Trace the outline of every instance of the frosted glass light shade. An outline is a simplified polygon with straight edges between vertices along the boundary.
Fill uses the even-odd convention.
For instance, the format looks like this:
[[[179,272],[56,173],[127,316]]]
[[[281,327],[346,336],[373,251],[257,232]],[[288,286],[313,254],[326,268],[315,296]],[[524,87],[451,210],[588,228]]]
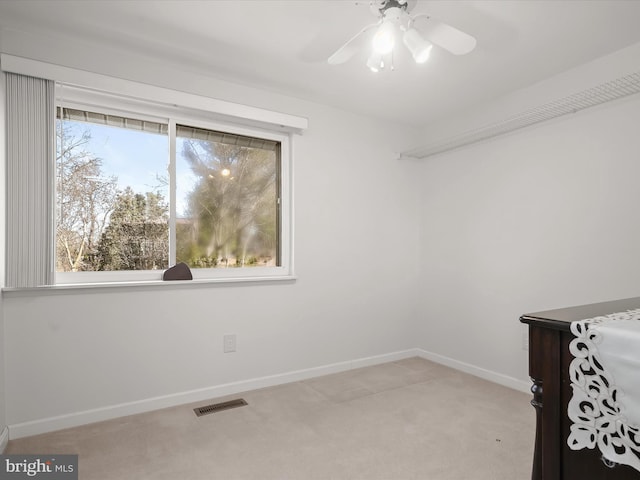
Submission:
[[[374,51],[370,56],[367,61],[367,67],[373,72],[378,72],[382,67],[382,55]]]
[[[394,46],[395,40],[395,27],[393,23],[385,20],[380,26],[373,37],[373,47],[374,51],[381,55],[385,55],[391,52]]]
[[[403,36],[403,42],[410,51],[416,63],[425,63],[429,58],[433,45],[429,42],[423,39],[421,35],[414,29],[412,28],[406,30]]]

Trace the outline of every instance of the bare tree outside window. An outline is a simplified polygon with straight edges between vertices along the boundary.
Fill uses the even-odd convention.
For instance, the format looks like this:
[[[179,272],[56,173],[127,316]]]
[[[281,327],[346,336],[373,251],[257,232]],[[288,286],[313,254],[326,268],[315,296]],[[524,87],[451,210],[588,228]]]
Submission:
[[[102,160],[87,150],[91,137],[90,130],[79,128],[59,121],[57,127],[56,189],[57,211],[56,244],[56,271],[86,271],[97,270],[98,266],[92,258],[111,213],[116,195],[116,177],[103,175]]]
[[[57,122],[56,191],[56,272],[139,270],[166,269],[169,262],[168,204],[165,198],[167,187],[165,182],[168,142],[163,127],[156,124],[150,126],[136,120],[81,111],[59,109]],[[164,144],[164,153],[159,156],[155,151]]]

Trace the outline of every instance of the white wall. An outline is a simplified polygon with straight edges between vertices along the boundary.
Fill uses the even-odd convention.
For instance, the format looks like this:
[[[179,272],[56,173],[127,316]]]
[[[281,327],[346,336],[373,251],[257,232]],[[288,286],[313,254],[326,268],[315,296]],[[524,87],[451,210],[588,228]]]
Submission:
[[[517,379],[527,379],[527,352],[522,349],[523,326],[517,321],[521,314],[554,308],[638,296],[640,292],[640,224],[638,220],[640,164],[638,157],[640,150],[640,99],[637,95],[497,139],[427,159],[422,166],[421,181],[422,312],[420,325],[422,346],[428,351]]]
[[[144,82],[309,117],[309,130],[295,140],[295,244],[296,282],[260,285],[148,288],[5,295],[3,306],[6,336],[6,413],[13,437],[75,423],[65,416],[92,410],[116,407],[109,415],[120,412],[118,405],[214,387],[219,385],[396,352],[416,347],[409,327],[415,315],[414,292],[418,270],[417,190],[413,187],[417,165],[397,162],[395,154],[407,140],[407,131],[327,107],[163,66],[151,60],[59,38],[41,40],[3,32],[4,52]],[[222,354],[222,335],[237,333],[238,352]],[[83,416],[79,421],[101,416]]]

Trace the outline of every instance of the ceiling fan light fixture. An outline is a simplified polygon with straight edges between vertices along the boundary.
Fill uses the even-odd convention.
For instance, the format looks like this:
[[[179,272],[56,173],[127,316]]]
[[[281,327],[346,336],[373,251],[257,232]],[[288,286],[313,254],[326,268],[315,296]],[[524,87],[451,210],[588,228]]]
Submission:
[[[421,64],[427,62],[435,45],[448,52],[455,55],[466,55],[475,49],[477,42],[474,37],[434,18],[426,13],[411,14],[419,0],[371,0],[367,2],[355,2],[361,4],[368,3],[373,14],[377,17],[377,21],[364,27],[355,35],[335,51],[327,60],[330,65],[338,65],[344,63],[353,57],[361,48],[365,42],[369,45],[373,52],[365,64],[374,72],[384,69],[387,62],[389,70],[394,71],[395,43],[401,43],[397,35],[402,35],[402,41],[416,63]],[[429,23],[425,28],[428,39],[424,38],[414,27],[416,21]],[[400,59],[404,51],[396,57]]]
[[[383,60],[382,55],[374,51],[369,57],[367,61],[367,66],[371,71],[375,73],[379,72],[379,70],[383,68]]]
[[[416,29],[410,28],[404,32],[403,38],[403,42],[411,53],[416,63],[425,63],[429,58],[433,45],[422,37]]]
[[[395,26],[393,22],[389,21],[384,21],[377,30],[373,38],[373,47],[374,51],[381,55],[385,55],[391,52],[394,46],[395,40]]]
[[[412,54],[414,59],[416,63],[421,64],[426,63],[430,57],[431,52],[433,48],[432,44],[429,43],[416,52]]]

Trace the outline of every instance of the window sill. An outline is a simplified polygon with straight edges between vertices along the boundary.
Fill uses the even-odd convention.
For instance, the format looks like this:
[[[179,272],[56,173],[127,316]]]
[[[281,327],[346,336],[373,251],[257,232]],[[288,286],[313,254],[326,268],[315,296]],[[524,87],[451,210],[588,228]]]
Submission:
[[[2,287],[2,297],[39,296],[43,295],[72,294],[85,290],[92,290],[96,291],[105,290],[111,291],[116,290],[152,290],[166,288],[192,288],[225,287],[233,285],[250,285],[270,283],[294,283],[298,277],[292,275],[264,277],[252,277],[227,279],[207,279],[164,281],[160,280],[146,281],[93,283],[65,284],[60,284],[48,286],[22,288]]]

